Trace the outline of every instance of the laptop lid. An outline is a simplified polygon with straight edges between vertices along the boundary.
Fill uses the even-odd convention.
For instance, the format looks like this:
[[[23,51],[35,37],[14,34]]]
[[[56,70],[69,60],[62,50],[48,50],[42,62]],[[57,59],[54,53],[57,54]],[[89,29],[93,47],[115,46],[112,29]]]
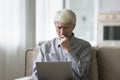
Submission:
[[[71,66],[71,62],[36,62],[36,65],[38,77],[39,80],[73,80],[73,74]]]

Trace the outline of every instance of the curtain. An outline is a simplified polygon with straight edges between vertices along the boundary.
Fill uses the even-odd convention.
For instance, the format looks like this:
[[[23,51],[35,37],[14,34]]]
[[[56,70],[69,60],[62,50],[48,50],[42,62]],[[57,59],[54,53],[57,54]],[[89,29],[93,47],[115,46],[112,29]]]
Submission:
[[[0,80],[14,80],[14,79],[19,77],[24,76],[24,64],[25,48],[26,44],[25,46],[26,39],[25,36],[26,38],[25,28],[26,30],[25,25],[25,0],[0,0]]]
[[[57,36],[56,33],[54,23],[54,15],[56,11],[62,9],[63,7],[63,0],[36,0],[36,41],[37,45],[40,41],[43,41],[51,39]]]
[[[25,70],[25,53],[26,49],[35,47],[36,43],[38,44],[39,41],[42,41],[50,39],[56,36],[56,34],[53,20],[54,14],[56,11],[63,8],[63,0],[4,0],[0,0],[0,80],[14,80],[15,78],[19,78],[24,76]],[[35,1],[36,1],[36,5],[35,6]]]

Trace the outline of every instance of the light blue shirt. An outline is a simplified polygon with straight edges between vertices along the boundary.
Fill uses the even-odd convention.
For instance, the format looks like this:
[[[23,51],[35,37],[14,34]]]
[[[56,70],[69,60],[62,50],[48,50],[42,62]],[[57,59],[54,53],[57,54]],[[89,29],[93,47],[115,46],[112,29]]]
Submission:
[[[37,57],[34,63],[33,70],[33,75],[32,73],[33,80],[37,80],[36,70],[36,66],[35,63],[38,62],[59,61],[71,61],[71,65],[73,70],[75,80],[89,80],[88,77],[89,68],[90,64],[91,54],[91,45],[87,41],[80,39],[77,38],[73,35],[70,39],[70,44],[72,48],[72,51],[70,53],[66,53],[60,44],[60,41],[58,37],[51,40],[47,41],[42,44],[40,48],[40,52]]]

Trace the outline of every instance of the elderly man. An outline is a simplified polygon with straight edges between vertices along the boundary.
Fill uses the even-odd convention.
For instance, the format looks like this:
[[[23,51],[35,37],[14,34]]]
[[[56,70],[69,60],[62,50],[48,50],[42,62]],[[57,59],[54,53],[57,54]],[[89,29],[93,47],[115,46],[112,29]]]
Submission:
[[[91,55],[91,47],[90,43],[84,40],[78,38],[74,36],[73,30],[74,30],[76,23],[76,16],[74,12],[72,10],[68,9],[65,9],[57,11],[55,15],[54,22],[56,30],[58,37],[55,38],[51,40],[49,40],[43,43],[40,48],[40,51],[34,63],[33,70],[33,75],[32,73],[33,80],[38,80],[37,73],[36,75],[37,70],[36,72],[36,67],[35,63],[38,62],[50,62],[51,60],[51,62],[55,61],[53,62],[70,61],[71,63],[71,65],[73,70],[74,76],[74,80],[89,80],[88,75],[90,63]]]

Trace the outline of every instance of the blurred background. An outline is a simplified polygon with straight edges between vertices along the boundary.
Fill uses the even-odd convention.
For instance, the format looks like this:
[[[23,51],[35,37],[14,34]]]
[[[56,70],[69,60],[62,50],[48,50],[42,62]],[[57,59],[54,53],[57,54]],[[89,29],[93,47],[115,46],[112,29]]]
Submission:
[[[55,30],[55,28],[53,20],[54,15],[56,11],[64,8],[68,8],[73,10],[76,13],[77,17],[77,22],[75,30],[74,29],[75,36],[86,40],[90,42],[92,46],[119,46],[120,40],[119,34],[120,28],[120,0],[0,0],[0,80],[12,80],[19,77],[23,77],[25,74],[25,53],[26,49],[30,49],[33,48],[39,44],[39,42],[40,42],[51,39],[57,36]],[[107,27],[107,28],[104,27],[108,26]]]

